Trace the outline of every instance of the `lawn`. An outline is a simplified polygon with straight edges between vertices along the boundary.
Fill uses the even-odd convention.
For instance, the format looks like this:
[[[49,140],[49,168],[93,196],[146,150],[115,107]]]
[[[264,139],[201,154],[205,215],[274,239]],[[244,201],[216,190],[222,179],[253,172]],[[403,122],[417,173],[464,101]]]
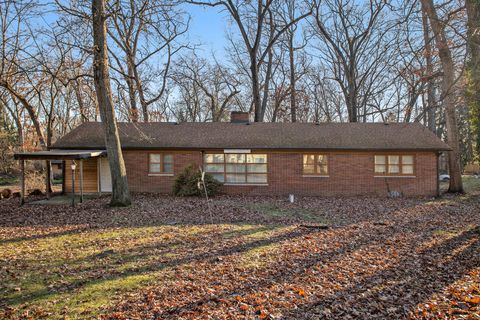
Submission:
[[[468,194],[459,196],[447,195],[439,199],[319,198],[297,198],[293,205],[283,198],[267,197],[215,197],[207,207],[206,200],[135,194],[133,207],[118,209],[107,208],[108,198],[91,200],[73,209],[67,206],[27,205],[19,208],[17,199],[0,201],[0,318],[13,319],[62,318],[145,319],[181,319],[204,318],[220,319],[405,318],[480,318],[480,181],[468,179]],[[329,225],[328,229],[315,228],[320,225]]]
[[[5,186],[9,186],[18,183],[18,178],[14,176],[10,175],[0,174],[0,189],[4,187]]]

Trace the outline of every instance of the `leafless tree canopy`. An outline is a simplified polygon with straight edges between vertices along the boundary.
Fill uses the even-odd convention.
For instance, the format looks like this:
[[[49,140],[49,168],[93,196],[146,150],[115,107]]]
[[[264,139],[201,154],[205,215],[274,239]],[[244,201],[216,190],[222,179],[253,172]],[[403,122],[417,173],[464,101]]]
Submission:
[[[251,111],[254,121],[293,122],[369,122],[376,121],[421,122],[455,148],[454,162],[460,165],[473,160],[478,149],[480,103],[478,99],[479,72],[478,3],[472,0],[467,2],[443,1],[432,4],[426,0],[385,1],[377,0],[262,0],[250,1],[230,0],[220,1],[200,0],[174,1],[152,0],[120,0],[106,2],[106,26],[112,102],[116,118],[121,121],[227,121],[231,110]],[[91,0],[43,2],[32,0],[0,0],[1,61],[0,70],[0,126],[14,136],[15,148],[44,148],[81,122],[100,120],[100,110],[93,79],[94,71]],[[213,50],[193,36],[194,8],[216,13],[224,23],[224,52],[211,55]]]

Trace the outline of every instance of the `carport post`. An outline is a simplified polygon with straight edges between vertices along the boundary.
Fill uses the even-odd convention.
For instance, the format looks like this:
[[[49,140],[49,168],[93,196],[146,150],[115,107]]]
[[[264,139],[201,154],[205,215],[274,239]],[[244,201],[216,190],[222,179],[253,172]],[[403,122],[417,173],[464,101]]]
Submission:
[[[25,202],[25,160],[21,159],[20,161],[21,175],[20,180],[21,185],[21,189],[20,194],[21,192],[20,199],[20,203],[22,206]]]
[[[46,177],[45,181],[46,185],[46,190],[45,192],[47,199],[50,199],[50,187],[51,183],[50,174],[51,173],[50,166],[50,161],[48,160],[46,160]]]
[[[74,160],[73,159],[71,165],[72,183],[72,207],[75,207],[75,174],[76,164]]]
[[[83,203],[83,159],[81,159],[80,162],[80,203]]]
[[[101,177],[101,157],[98,157],[97,163],[98,171],[97,179],[98,181],[98,195],[101,196],[102,194]]]

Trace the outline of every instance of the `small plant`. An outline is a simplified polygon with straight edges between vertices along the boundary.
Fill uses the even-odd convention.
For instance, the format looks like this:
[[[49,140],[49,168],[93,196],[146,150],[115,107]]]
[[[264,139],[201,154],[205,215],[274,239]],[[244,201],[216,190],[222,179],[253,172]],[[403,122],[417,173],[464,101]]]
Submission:
[[[190,165],[184,169],[184,171],[177,176],[174,184],[173,191],[176,196],[204,196],[205,192],[201,183],[201,177],[202,175],[199,169],[194,165]],[[216,180],[211,174],[205,173],[204,180],[206,189],[209,196],[213,196],[217,194],[221,183]]]

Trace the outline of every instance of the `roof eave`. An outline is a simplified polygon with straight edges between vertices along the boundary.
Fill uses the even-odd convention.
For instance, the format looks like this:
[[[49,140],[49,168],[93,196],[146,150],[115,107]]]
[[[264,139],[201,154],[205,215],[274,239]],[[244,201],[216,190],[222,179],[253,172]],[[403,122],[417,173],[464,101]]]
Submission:
[[[180,150],[211,150],[234,149],[270,150],[287,151],[317,150],[328,151],[423,151],[436,152],[451,151],[451,147],[424,147],[418,148],[414,147],[400,148],[391,147],[371,148],[361,148],[347,147],[343,148],[313,147],[276,147],[254,146],[229,146],[207,147],[203,146],[193,147],[184,147],[162,146],[123,146],[122,150]],[[84,150],[98,149],[105,148],[104,146],[80,146],[58,147],[54,146],[50,149]]]

